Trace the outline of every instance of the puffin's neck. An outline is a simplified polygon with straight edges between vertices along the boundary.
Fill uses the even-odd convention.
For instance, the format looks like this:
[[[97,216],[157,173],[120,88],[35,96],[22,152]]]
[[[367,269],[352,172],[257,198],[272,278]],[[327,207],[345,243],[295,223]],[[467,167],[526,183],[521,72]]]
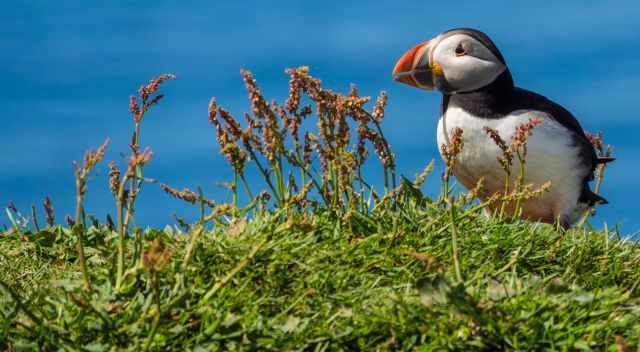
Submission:
[[[488,118],[500,118],[511,112],[511,108],[514,89],[514,83],[510,71],[507,69],[494,80],[491,84],[476,90],[470,92],[458,93],[451,95],[443,95],[443,113],[450,106],[458,107],[477,117]]]

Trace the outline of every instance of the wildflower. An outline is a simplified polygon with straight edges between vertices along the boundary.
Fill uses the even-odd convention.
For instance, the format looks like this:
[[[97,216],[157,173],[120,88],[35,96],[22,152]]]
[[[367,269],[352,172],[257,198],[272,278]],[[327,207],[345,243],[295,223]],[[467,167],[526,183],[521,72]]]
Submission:
[[[454,167],[456,158],[462,150],[464,144],[462,139],[463,131],[461,128],[456,127],[451,130],[450,136],[450,140],[448,145],[444,144],[441,146],[441,150],[447,169],[451,169]]]
[[[302,118],[304,118],[308,116],[312,113],[312,107],[308,105],[305,105],[301,110],[299,116]]]
[[[240,172],[244,169],[244,166],[247,159],[246,155],[243,150],[239,147],[237,143],[231,143],[228,143],[222,148],[221,153],[226,156],[229,163],[231,164],[235,171]]]
[[[257,197],[259,199],[263,201],[263,202],[267,202],[271,199],[271,195],[267,192],[266,191],[262,191]]]
[[[297,111],[299,106],[300,102],[301,79],[297,71],[290,72],[291,77],[289,83],[289,94],[286,101],[286,107],[288,112],[292,114]],[[289,69],[285,72],[289,73]]]
[[[448,184],[449,178],[452,174],[456,159],[463,147],[463,138],[462,140],[463,130],[460,128],[456,127],[451,130],[449,144],[441,144],[441,153],[443,158],[445,162],[446,169],[443,175],[444,186],[446,187],[444,193],[446,196],[448,193]]]
[[[497,131],[493,129],[488,127],[484,127],[485,131],[494,142],[498,146],[502,153],[496,157],[499,162],[506,173],[510,173],[510,168],[513,162],[513,154],[511,150],[504,140],[501,137]]]
[[[307,197],[313,186],[313,181],[308,181],[303,187],[301,191],[295,196],[294,197],[292,201],[294,204],[298,204],[304,206],[307,200]]]
[[[113,195],[117,197],[118,189],[119,189],[120,177],[121,173],[115,162],[111,161],[108,166],[109,168],[109,188]]]
[[[149,106],[153,105],[159,102],[164,96],[164,94],[160,94],[151,99],[152,100],[148,103],[148,107]]]
[[[170,79],[174,79],[177,77],[173,74],[161,74],[155,78],[151,80],[149,84],[145,86],[141,86],[139,90],[139,94],[143,102],[146,103],[149,97],[156,92],[161,84]]]
[[[380,123],[384,117],[384,113],[387,102],[387,95],[385,91],[381,91],[376,101],[372,115],[373,119],[377,122]]]
[[[140,109],[137,103],[137,97],[133,95],[131,97],[130,95],[130,100],[129,109],[131,113],[135,116],[138,116],[140,113]]]
[[[282,128],[281,129],[281,133],[283,136],[287,130],[288,132],[291,122],[291,118],[289,118],[284,108],[285,107],[279,106],[274,100],[272,103],[272,107],[273,109],[278,111],[280,118]]]
[[[75,170],[77,186],[79,195],[83,195],[86,191],[86,179],[91,170],[95,167],[95,165],[103,159],[107,147],[110,141],[108,138],[96,151],[89,150],[84,154],[83,161],[83,165],[81,166],[75,161],[72,162]]]
[[[515,133],[513,134],[510,147],[511,147],[513,151],[517,151],[520,147],[522,150],[522,157],[526,156],[527,152],[526,142],[528,138],[532,135],[534,128],[538,125],[542,123],[542,119],[538,118],[532,118],[526,123],[524,123],[516,127]]]
[[[301,180],[283,173],[289,167],[299,167],[303,178],[310,177],[328,206],[339,209],[345,204],[352,205],[356,197],[353,184],[368,153],[366,141],[370,141],[386,171],[391,173],[394,186],[396,181],[394,159],[388,143],[382,134],[378,124],[383,117],[387,98],[385,92],[381,93],[372,112],[368,112],[364,107],[371,98],[358,96],[357,86],[352,86],[347,95],[341,95],[321,87],[321,81],[309,75],[307,67],[301,67],[285,70],[289,75],[289,94],[283,106],[274,101],[269,102],[265,99],[252,74],[246,70],[241,70],[250,102],[251,112],[243,115],[247,125],[243,126],[212,100],[209,106],[209,120],[216,129],[218,143],[222,152],[237,172],[242,172],[247,161],[254,161],[279,203],[292,202]],[[303,131],[303,120],[313,114],[315,109],[317,132]],[[312,164],[314,156],[319,160],[320,170],[316,171]],[[358,123],[357,136],[353,136],[352,122]],[[310,100],[311,104],[302,105],[303,95]],[[262,161],[263,157],[267,162],[266,166]],[[287,182],[288,188],[281,187]]]
[[[337,147],[342,149],[346,147],[349,143],[350,139],[349,127],[345,116],[340,116],[338,120],[337,141]]]
[[[587,133],[586,135],[588,139],[592,144],[596,150],[601,151],[602,151],[603,147],[603,141],[602,136],[600,132],[598,132],[594,134]]]
[[[299,190],[294,176],[292,172],[290,172],[289,175],[289,188],[290,186],[294,193],[298,193]]]
[[[54,212],[54,208],[52,203],[49,197],[48,196],[44,199],[43,204],[43,206],[45,213],[47,225],[52,227],[55,221]]]
[[[150,273],[154,273],[161,272],[169,262],[171,255],[171,251],[168,247],[164,247],[157,237],[152,243],[150,249],[142,253],[142,263],[144,268]]]
[[[132,167],[141,167],[143,166],[151,160],[153,154],[150,148],[146,148],[142,153],[135,153],[130,156],[129,161],[129,165]]]
[[[140,123],[144,114],[149,108],[149,107],[158,103],[165,95],[160,94],[148,100],[156,92],[161,84],[170,79],[174,79],[177,77],[173,74],[161,74],[150,81],[150,83],[146,85],[141,85],[138,90],[138,96],[142,104],[141,108],[138,105],[136,96],[130,96],[130,111],[133,115],[134,122],[138,124]]]
[[[215,99],[216,98],[211,98],[208,105],[209,121],[213,124],[217,119],[216,120],[217,112],[217,103]]]
[[[358,97],[358,90],[356,85],[355,84],[351,84],[350,86],[350,90],[348,95],[351,97]]]
[[[391,167],[394,161],[393,156],[389,152],[389,148],[386,141],[379,134],[371,132],[370,137],[371,135],[371,140],[374,146],[374,149],[383,166],[387,167]]]
[[[249,98],[254,116],[261,118],[265,118],[269,114],[273,113],[269,108],[269,106],[257,85],[256,81],[248,70],[241,70],[241,75],[244,81],[245,81],[245,85],[249,95]]]
[[[306,132],[304,136],[303,160],[303,164],[305,167],[309,166],[311,161],[312,145],[311,136],[309,132]]]
[[[298,133],[302,120],[300,116],[296,114],[289,120],[289,130],[291,135],[296,143],[299,143],[299,133]]]
[[[175,198],[194,204],[197,202],[202,202],[208,206],[212,208],[216,206],[215,202],[211,200],[207,199],[196,193],[192,191],[187,188],[185,188],[181,191],[177,189],[171,187],[165,184],[160,184],[160,188],[168,194]]]
[[[242,130],[240,126],[236,120],[228,111],[218,107],[218,112],[220,116],[225,122],[227,126],[227,130],[234,138],[234,140],[240,139],[242,135]]]
[[[479,197],[481,193],[481,191],[484,185],[484,176],[478,179],[475,186],[471,189],[469,190],[469,194],[470,194],[474,197]]]

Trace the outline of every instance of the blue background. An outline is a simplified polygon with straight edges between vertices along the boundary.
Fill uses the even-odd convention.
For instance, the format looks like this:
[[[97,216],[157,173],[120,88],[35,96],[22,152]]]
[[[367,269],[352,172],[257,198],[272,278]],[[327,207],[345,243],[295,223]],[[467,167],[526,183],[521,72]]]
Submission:
[[[602,194],[612,203],[599,209],[594,225],[620,225],[625,234],[640,230],[640,218],[635,208],[640,195],[637,185],[640,139],[637,135],[640,70],[640,4],[632,0],[613,2],[568,1],[562,2],[407,1],[403,2],[246,2],[238,3],[179,1],[132,2],[42,1],[1,2],[0,20],[0,204],[13,200],[23,212],[48,195],[53,199],[59,221],[74,210],[74,182],[71,161],[109,137],[112,141],[106,160],[121,160],[132,132],[127,98],[143,83],[159,73],[174,72],[179,78],[162,87],[167,96],[143,121],[142,144],[151,146],[155,155],[145,174],[175,186],[202,187],[212,199],[228,200],[229,194],[215,184],[230,179],[227,166],[216,145],[214,129],[207,123],[206,108],[211,95],[237,115],[247,110],[246,93],[238,73],[241,66],[252,70],[268,98],[285,98],[287,91],[285,68],[306,64],[328,87],[345,92],[353,81],[363,94],[375,96],[380,89],[389,92],[389,103],[384,128],[396,152],[401,173],[411,177],[434,157],[442,170],[434,138],[440,96],[392,82],[390,72],[400,55],[417,43],[453,27],[475,27],[488,33],[502,50],[518,85],[551,97],[573,112],[588,131],[602,131],[607,141],[614,144],[618,161],[609,167]],[[192,218],[196,210],[169,198],[152,184],[141,195],[137,216],[139,224],[160,226],[172,222],[173,212]],[[106,162],[100,165],[88,188],[87,211],[102,217],[115,208],[106,186]],[[427,192],[437,193],[438,177],[430,177]]]

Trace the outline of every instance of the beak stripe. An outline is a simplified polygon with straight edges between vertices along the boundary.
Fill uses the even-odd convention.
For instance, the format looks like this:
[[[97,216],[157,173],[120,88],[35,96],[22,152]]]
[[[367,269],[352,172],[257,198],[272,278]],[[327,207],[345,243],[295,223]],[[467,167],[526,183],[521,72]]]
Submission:
[[[392,74],[395,76],[399,73],[411,71],[414,67],[414,60],[419,59],[421,55],[420,55],[419,51],[427,47],[428,41],[415,46],[404,54],[398,61],[393,70]]]
[[[430,90],[433,89],[433,85],[432,70],[429,64],[431,52],[428,52],[430,45],[430,41],[426,41],[413,47],[404,54],[397,62],[392,72],[393,78],[397,81],[416,87]]]

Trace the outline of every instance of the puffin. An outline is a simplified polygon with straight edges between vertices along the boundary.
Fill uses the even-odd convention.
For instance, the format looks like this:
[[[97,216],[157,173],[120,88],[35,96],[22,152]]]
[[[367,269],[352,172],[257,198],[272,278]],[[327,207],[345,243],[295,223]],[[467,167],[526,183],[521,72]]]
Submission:
[[[465,188],[471,189],[482,181],[481,191],[476,193],[482,202],[504,191],[506,176],[512,185],[520,173],[518,165],[512,165],[508,175],[499,160],[503,150],[488,136],[487,128],[497,132],[503,141],[510,141],[517,127],[534,119],[538,122],[527,141],[527,152],[525,161],[524,184],[539,186],[550,182],[549,188],[541,196],[523,200],[518,215],[527,220],[559,224],[565,228],[571,227],[591,208],[598,204],[608,204],[607,200],[591,190],[589,184],[598,165],[614,160],[608,157],[599,157],[577,119],[564,107],[539,94],[515,86],[513,78],[503,56],[494,43],[484,32],[469,28],[457,28],[445,32],[408,50],[397,62],[392,72],[394,80],[419,89],[441,91],[442,99],[437,130],[438,147],[450,144],[452,130],[461,128],[463,147],[456,159],[451,172]],[[489,213],[498,211],[495,204],[487,209]]]

